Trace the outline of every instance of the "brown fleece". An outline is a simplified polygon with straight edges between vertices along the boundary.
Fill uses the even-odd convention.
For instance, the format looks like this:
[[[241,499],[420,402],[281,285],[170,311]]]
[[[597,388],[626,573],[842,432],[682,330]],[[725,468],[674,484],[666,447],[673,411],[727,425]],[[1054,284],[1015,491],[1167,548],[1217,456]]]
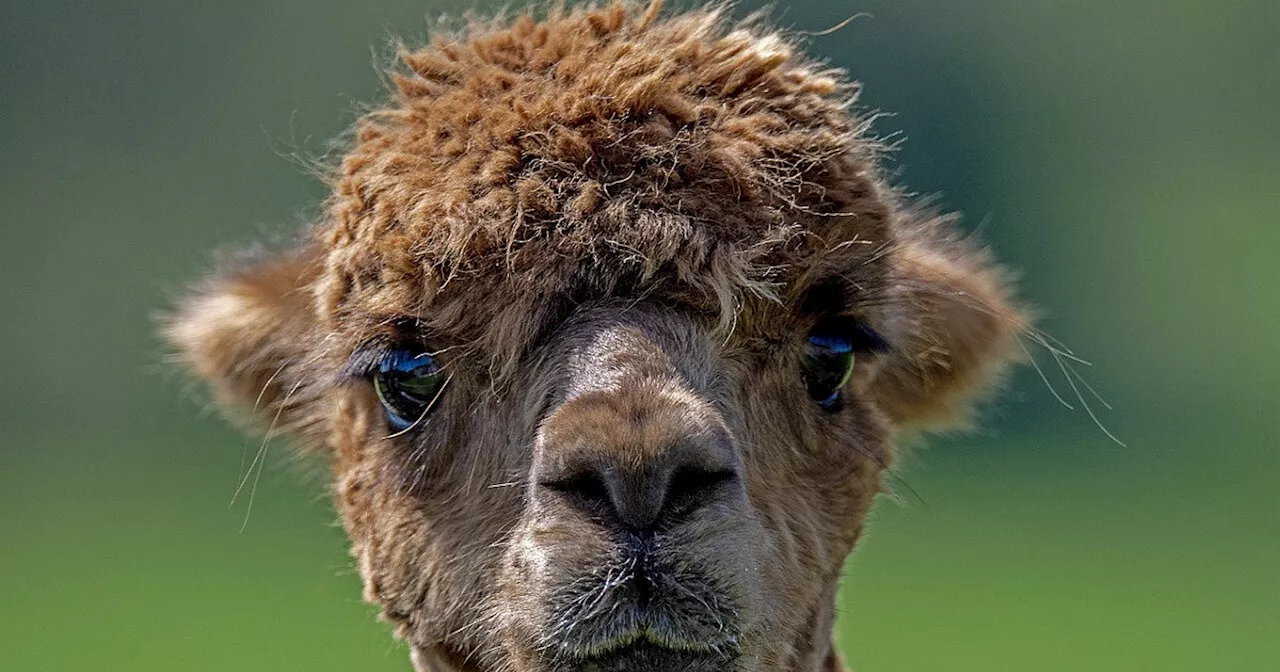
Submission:
[[[956,423],[1010,357],[1014,335],[1025,327],[1004,274],[984,251],[954,233],[951,219],[917,208],[885,181],[868,119],[853,111],[858,88],[837,71],[801,55],[794,41],[756,21],[732,25],[721,7],[666,15],[660,6],[615,2],[472,24],[418,49],[402,48],[390,99],[358,121],[350,147],[334,175],[326,212],[295,249],[224,272],[200,286],[176,313],[166,333],[193,371],[213,385],[220,406],[239,409],[332,459],[337,502],[370,598],[411,644],[420,669],[541,670],[535,625],[543,615],[519,550],[539,527],[536,490],[523,490],[535,454],[554,448],[540,427],[597,428],[593,449],[614,456],[634,450],[612,427],[614,408],[644,409],[654,436],[710,431],[732,437],[751,510],[686,542],[709,559],[705,571],[741,607],[741,670],[837,670],[830,638],[835,583],[892,456],[892,436],[905,427]],[[359,359],[370,348],[409,341],[430,346],[451,373],[447,390],[425,426],[400,437],[389,431]],[[855,318],[884,337],[888,350],[861,355],[839,412],[821,413],[806,395],[796,372],[805,333],[831,314]],[[601,333],[653,366],[599,365],[641,381],[605,404],[563,402],[563,372]],[[599,555],[579,520],[554,535],[564,572]]]

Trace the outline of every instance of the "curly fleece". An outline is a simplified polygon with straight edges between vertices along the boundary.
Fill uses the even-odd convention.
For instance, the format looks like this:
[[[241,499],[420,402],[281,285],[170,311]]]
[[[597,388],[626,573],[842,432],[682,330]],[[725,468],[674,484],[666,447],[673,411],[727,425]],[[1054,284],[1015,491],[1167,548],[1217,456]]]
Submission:
[[[418,50],[402,50],[391,103],[365,116],[341,168],[330,206],[330,224],[320,230],[329,268],[319,294],[321,312],[335,318],[354,300],[376,313],[422,314],[446,285],[500,270],[513,286],[523,277],[544,296],[560,288],[589,288],[608,296],[623,282],[643,282],[661,272],[714,299],[723,319],[731,319],[744,294],[771,296],[825,253],[870,255],[866,247],[839,244],[860,235],[888,245],[891,197],[876,175],[876,144],[867,134],[867,122],[850,113],[857,89],[835,71],[803,58],[783,36],[746,25],[727,29],[722,10],[712,8],[660,19],[660,2],[644,7],[622,3],[553,11],[539,22],[526,15],[509,24],[479,24]],[[830,265],[849,268],[848,258]]]

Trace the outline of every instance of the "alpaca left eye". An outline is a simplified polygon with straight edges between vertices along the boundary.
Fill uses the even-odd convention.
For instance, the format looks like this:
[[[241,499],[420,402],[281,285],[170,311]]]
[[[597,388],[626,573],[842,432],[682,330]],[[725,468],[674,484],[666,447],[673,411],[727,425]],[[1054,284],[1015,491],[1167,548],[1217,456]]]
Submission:
[[[845,317],[823,321],[811,331],[807,338],[801,360],[801,372],[809,395],[822,409],[833,410],[837,408],[844,388],[854,371],[857,354],[884,350],[886,345],[880,336],[860,322]]]
[[[802,370],[805,383],[810,397],[821,406],[825,408],[834,408],[839,400],[841,390],[852,374],[856,358],[849,340],[837,337],[811,335],[807,341],[802,359]]]
[[[442,391],[447,378],[435,360],[430,354],[404,349],[395,349],[386,353],[378,363],[373,375],[373,385],[390,423],[398,431],[408,429],[426,416]]]

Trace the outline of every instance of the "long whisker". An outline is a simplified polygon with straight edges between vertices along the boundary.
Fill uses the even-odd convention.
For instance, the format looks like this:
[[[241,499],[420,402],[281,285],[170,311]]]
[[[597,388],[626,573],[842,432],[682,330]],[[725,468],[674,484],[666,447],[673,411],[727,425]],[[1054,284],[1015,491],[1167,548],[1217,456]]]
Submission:
[[[1079,389],[1074,379],[1080,375],[1066,365],[1063,360],[1055,357],[1055,359],[1062,370],[1065,378],[1075,393],[1082,406],[1098,428],[1115,443],[1122,447],[1127,447],[1125,443],[1118,439],[1099,419]]]
[[[897,483],[901,484],[924,508],[926,512],[933,516],[934,512],[928,501],[902,476],[898,474],[892,469],[886,469],[885,473]],[[897,503],[901,504],[901,499]]]
[[[1064,365],[1075,375],[1077,381],[1088,391],[1108,410],[1114,410],[1111,404],[1097,392],[1091,384],[1068,363]]]
[[[289,363],[285,362],[279,366],[263,384],[257,396],[251,409],[249,417],[252,419],[257,413],[265,396],[267,391],[278,376],[287,368]],[[245,473],[245,463],[251,438],[246,436],[242,444],[242,450],[240,462],[237,473]],[[234,506],[235,500],[234,494],[227,508]],[[235,492],[238,494],[240,487],[243,487],[243,481]]]
[[[1026,346],[1020,335],[1015,334],[1015,338],[1021,348],[1026,355],[1028,361],[1031,365],[1052,395],[1067,409],[1074,410],[1074,407],[1061,396],[1052,384],[1034,356]]]
[[[253,473],[254,463],[258,466],[253,481],[253,485],[250,490],[245,517],[239,531],[243,532],[246,528],[251,515],[257,488],[261,475],[265,468],[267,450],[278,422],[282,416],[293,396],[303,384],[301,378],[288,392],[278,406],[277,411],[265,435],[259,450],[252,463],[233,496],[233,503],[249,478],[249,473]]]

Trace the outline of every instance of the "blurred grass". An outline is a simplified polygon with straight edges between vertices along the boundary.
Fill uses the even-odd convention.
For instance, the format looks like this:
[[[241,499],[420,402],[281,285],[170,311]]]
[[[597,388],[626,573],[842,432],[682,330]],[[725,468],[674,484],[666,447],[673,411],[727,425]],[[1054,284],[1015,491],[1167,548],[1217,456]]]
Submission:
[[[929,506],[904,495],[905,507],[881,504],[865,543],[853,559],[840,603],[846,614],[839,632],[856,670],[1126,670],[1273,669],[1280,656],[1280,523],[1274,486],[1280,476],[1280,458],[1254,449],[1268,441],[1264,425],[1236,425],[1243,443],[1224,445],[1209,427],[1194,435],[1168,431],[1129,436],[1130,446],[1123,449],[1086,432],[1065,436],[1041,435],[993,442],[969,442],[926,453],[907,477]]]
[[[28,437],[26,444],[37,459],[5,464],[3,479],[7,512],[1,531],[11,551],[0,561],[1,627],[6,633],[4,669],[57,670],[67,669],[160,670],[398,669],[407,666],[407,655],[373,620],[374,611],[360,600],[360,585],[346,553],[344,539],[320,488],[305,488],[291,469],[268,468],[259,486],[253,513],[241,533],[246,500],[229,507],[238,477],[236,460],[209,459],[245,442],[216,429],[204,435]],[[42,473],[57,453],[74,452],[78,459],[59,460],[58,474]],[[96,448],[90,456],[77,449],[90,443]]]

